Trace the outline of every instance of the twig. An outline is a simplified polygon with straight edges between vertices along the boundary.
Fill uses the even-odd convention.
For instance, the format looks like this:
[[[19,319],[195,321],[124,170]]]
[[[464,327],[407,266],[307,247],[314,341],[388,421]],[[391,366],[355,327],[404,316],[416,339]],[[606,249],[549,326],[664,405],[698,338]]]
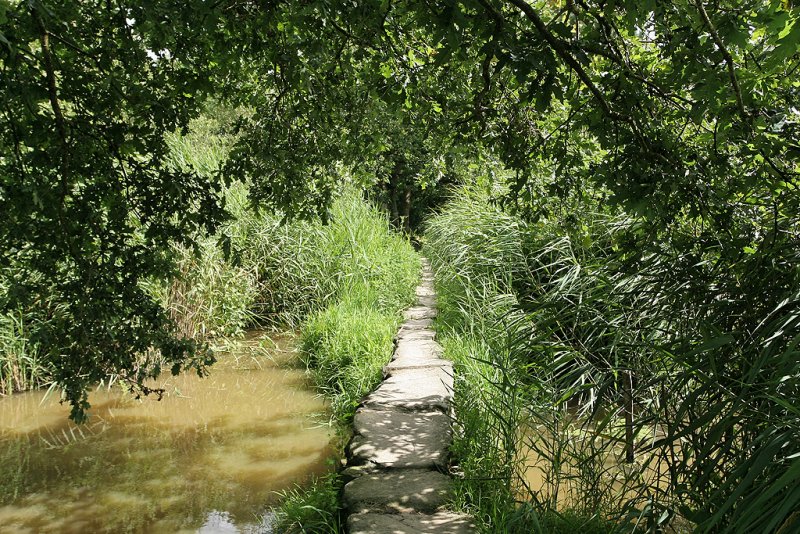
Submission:
[[[49,34],[45,27],[42,19],[36,7],[31,7],[31,14],[40,32],[40,41],[44,63],[50,104],[55,116],[56,126],[66,150],[67,142],[67,132],[65,120],[60,105],[58,98],[57,86],[54,65],[49,44]]]
[[[736,75],[734,62],[732,57],[719,36],[703,5],[702,0],[696,0],[695,3],[701,16],[709,31],[715,43],[721,52],[726,63],[729,76],[736,98],[737,106],[741,117],[749,123],[750,117],[745,108],[740,87]]]

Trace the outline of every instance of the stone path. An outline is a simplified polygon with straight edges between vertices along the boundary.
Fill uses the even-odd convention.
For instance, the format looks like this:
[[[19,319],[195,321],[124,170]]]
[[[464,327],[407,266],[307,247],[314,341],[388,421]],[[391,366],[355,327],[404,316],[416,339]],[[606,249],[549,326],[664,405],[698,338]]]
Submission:
[[[471,534],[478,532],[470,517],[443,510],[450,493],[451,479],[447,474],[449,449],[452,439],[450,414],[453,389],[453,371],[451,362],[441,359],[442,348],[435,340],[435,333],[431,327],[436,313],[436,297],[433,285],[433,276],[427,260],[423,260],[422,284],[416,288],[417,304],[405,311],[405,320],[396,337],[396,347],[392,360],[384,369],[385,379],[378,388],[364,399],[354,418],[354,436],[347,449],[348,465],[344,472],[345,480],[349,480],[343,491],[343,502],[349,515],[347,525],[350,534]]]

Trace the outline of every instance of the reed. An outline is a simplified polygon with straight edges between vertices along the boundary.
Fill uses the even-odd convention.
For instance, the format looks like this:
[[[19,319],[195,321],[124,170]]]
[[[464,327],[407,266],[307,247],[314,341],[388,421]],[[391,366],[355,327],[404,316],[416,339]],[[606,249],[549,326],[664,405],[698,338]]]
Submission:
[[[800,497],[790,479],[800,466],[796,388],[800,339],[797,271],[787,268],[799,259],[789,240],[777,243],[769,253],[772,263],[721,249],[731,237],[719,236],[713,247],[696,241],[697,222],[689,218],[675,222],[667,234],[657,234],[643,221],[608,210],[600,213],[578,199],[569,200],[563,212],[525,221],[490,202],[489,196],[472,188],[457,193],[451,203],[427,224],[426,251],[436,271],[441,310],[439,325],[445,350],[457,361],[460,432],[456,454],[464,471],[461,505],[473,509],[488,531],[563,530],[582,520],[581,531],[627,531],[770,532],[790,529]],[[533,488],[524,477],[536,461],[542,480]]]
[[[26,327],[26,318],[23,311],[16,312],[0,315],[0,396],[43,386],[50,382],[50,375],[46,366],[42,364],[36,344],[30,342]]]
[[[299,486],[277,493],[282,505],[275,511],[275,521],[273,527],[275,531],[290,534],[302,533],[307,534],[328,534],[344,532],[344,526],[339,511],[339,493],[341,489],[341,481],[334,473],[311,481],[311,483],[304,486]]]

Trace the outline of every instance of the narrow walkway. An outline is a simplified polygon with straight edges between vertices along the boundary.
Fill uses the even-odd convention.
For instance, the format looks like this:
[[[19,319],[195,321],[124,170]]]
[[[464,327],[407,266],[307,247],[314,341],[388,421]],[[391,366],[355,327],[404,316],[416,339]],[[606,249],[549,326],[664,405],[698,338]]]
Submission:
[[[349,534],[471,534],[477,532],[470,517],[442,510],[450,494],[451,479],[447,474],[449,452],[452,436],[450,415],[453,390],[453,371],[451,362],[441,359],[442,348],[435,340],[435,331],[431,328],[436,312],[436,298],[430,264],[423,259],[422,283],[417,288],[417,305],[406,310],[404,323],[396,336],[396,347],[392,360],[384,369],[385,379],[378,388],[364,399],[354,418],[354,437],[347,449],[348,467],[344,472],[345,480],[349,480],[343,490],[343,501],[349,515],[347,523]]]

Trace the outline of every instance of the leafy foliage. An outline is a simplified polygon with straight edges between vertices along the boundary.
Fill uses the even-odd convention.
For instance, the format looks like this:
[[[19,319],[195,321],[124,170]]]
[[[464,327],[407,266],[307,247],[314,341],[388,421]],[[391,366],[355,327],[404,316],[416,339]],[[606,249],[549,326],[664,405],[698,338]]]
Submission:
[[[194,341],[180,335],[164,307],[142,287],[142,281],[169,280],[176,272],[174,245],[193,250],[227,218],[223,189],[237,179],[248,184],[252,203],[280,210],[286,220],[326,212],[343,176],[352,175],[392,207],[400,197],[412,200],[394,208],[394,220],[405,227],[423,211],[412,198],[433,205],[441,199],[441,186],[458,180],[459,160],[494,156],[515,174],[502,197],[511,212],[557,238],[530,242],[522,254],[531,273],[511,285],[526,312],[548,299],[554,308],[591,296],[596,306],[542,316],[538,327],[560,337],[594,338],[583,361],[600,373],[672,353],[691,390],[708,355],[702,347],[717,343],[708,384],[724,385],[731,413],[740,414],[752,380],[772,383],[780,373],[792,377],[793,304],[797,295],[798,174],[799,8],[787,0],[658,2],[634,0],[371,2],[336,0],[265,4],[229,0],[193,5],[171,1],[49,3],[0,2],[0,177],[2,310],[30,313],[31,336],[80,419],[86,406],[85,388],[114,371],[140,387],[161,365],[139,365],[141,355],[156,352],[175,373],[186,366],[201,371],[211,360]],[[177,164],[168,157],[167,133],[184,130],[210,94],[248,108],[237,120],[231,153],[219,172],[204,172],[200,161]],[[740,516],[732,504],[711,512],[708,522]],[[751,481],[742,474],[740,490],[719,489],[726,495],[747,493]],[[774,413],[774,390],[755,413]],[[743,445],[733,456],[743,457],[753,451]],[[637,314],[646,301],[652,314]],[[781,355],[775,366],[764,354]],[[675,429],[674,440],[692,434]]]
[[[0,264],[8,289],[1,298],[3,308],[22,307],[32,309],[31,337],[40,347],[73,408],[71,417],[82,420],[86,406],[86,389],[113,371],[137,385],[159,372],[158,366],[147,369],[136,366],[137,356],[155,348],[174,373],[187,366],[201,371],[211,360],[192,340],[176,337],[165,311],[147,295],[140,282],[152,277],[162,278],[173,271],[167,250],[175,242],[191,246],[199,228],[212,229],[223,217],[217,183],[168,164],[165,132],[186,127],[204,93],[211,89],[207,71],[194,63],[200,44],[195,33],[188,30],[198,12],[177,2],[160,7],[148,1],[125,6],[98,2],[49,4],[38,2],[0,3],[0,65],[2,72],[0,139],[0,210],[4,215],[0,228]],[[171,17],[170,32],[160,28],[165,16]]]

